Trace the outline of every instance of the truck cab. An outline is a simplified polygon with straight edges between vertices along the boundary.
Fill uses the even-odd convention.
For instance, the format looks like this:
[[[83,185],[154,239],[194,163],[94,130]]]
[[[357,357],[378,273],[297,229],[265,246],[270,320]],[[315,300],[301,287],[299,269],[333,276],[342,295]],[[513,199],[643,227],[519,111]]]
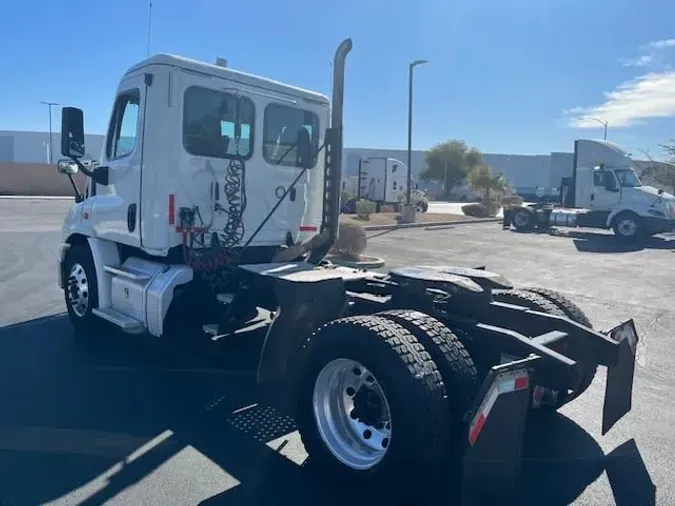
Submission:
[[[160,54],[131,67],[123,77],[118,87],[103,148],[96,172],[107,177],[92,180],[88,198],[78,204],[64,228],[65,240],[70,234],[80,233],[139,249],[151,255],[166,256],[171,249],[181,244],[182,238],[178,229],[181,209],[199,208],[197,222],[226,232],[230,247],[240,246],[250,239],[263,216],[267,215],[300,172],[293,147],[299,127],[307,130],[313,152],[317,153],[329,115],[329,101],[325,96],[233,70],[172,55]],[[310,170],[305,173],[292,192],[252,240],[252,247],[276,247],[298,239],[301,232],[317,232],[321,218],[323,161],[317,156]]]
[[[213,314],[198,318],[193,308],[209,310],[216,299],[229,305],[239,284],[229,277],[236,265],[270,262],[283,250],[291,249],[306,259],[314,250],[297,248],[317,237],[322,227],[334,236],[338,226],[326,225],[332,194],[325,187],[327,166],[321,153],[331,121],[330,101],[326,96],[258,76],[174,55],[158,54],[133,66],[123,75],[116,92],[100,160],[85,164],[83,111],[68,106],[62,110],[62,154],[68,158],[58,162],[59,171],[69,176],[77,199],[64,221],[59,259],[59,285],[64,289],[69,313],[74,324],[87,327],[96,318],[106,319],[128,332],[163,333],[169,306],[187,301],[183,313],[197,322],[213,322]],[[84,195],[76,186],[71,175],[79,170],[90,176]]]

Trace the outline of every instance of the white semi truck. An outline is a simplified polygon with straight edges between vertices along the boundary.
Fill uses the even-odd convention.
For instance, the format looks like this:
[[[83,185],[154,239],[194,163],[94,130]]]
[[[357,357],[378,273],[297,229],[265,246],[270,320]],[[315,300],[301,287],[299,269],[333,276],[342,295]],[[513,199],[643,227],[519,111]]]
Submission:
[[[378,213],[382,205],[393,205],[396,210],[406,200],[407,186],[407,166],[402,162],[396,159],[388,157],[368,157],[359,159],[358,174],[344,179],[342,189],[356,196],[353,201],[346,204],[342,210],[354,212],[355,201],[363,199],[376,203]],[[411,197],[411,202],[415,207],[417,212],[427,212],[429,205],[428,200],[424,192],[418,189],[412,180]]]
[[[68,106],[62,110],[62,159],[58,169],[70,178],[78,169],[89,177],[86,197],[73,185],[77,201],[65,217],[58,267],[59,282],[76,335],[84,339],[116,338],[110,328],[153,336],[160,342],[170,336],[183,340],[198,339],[204,331],[226,335],[264,308],[271,314],[257,368],[260,400],[293,415],[307,452],[326,478],[360,485],[349,489],[362,496],[364,486],[412,496],[446,463],[464,463],[464,495],[503,500],[502,482],[516,483],[524,423],[530,410],[554,410],[582,393],[590,385],[598,365],[608,366],[607,397],[603,412],[603,432],[629,411],[637,336],[631,319],[606,332],[596,331],[575,305],[555,292],[515,289],[503,277],[485,270],[442,266],[420,266],[377,272],[334,266],[322,260],[338,234],[342,147],[342,106],[345,61],[352,44],[349,38],[338,47],[334,61],[333,98],[227,68],[169,55],[156,55],[130,68],[119,82],[101,160],[93,167],[84,167],[83,111]]]
[[[562,178],[559,204],[532,204],[512,209],[505,213],[504,228],[514,226],[516,230],[526,231],[553,226],[612,229],[616,236],[624,240],[636,240],[675,229],[675,197],[663,190],[648,186],[643,186],[633,167],[630,154],[618,145],[607,141],[582,139],[575,141],[574,158],[571,177]]]

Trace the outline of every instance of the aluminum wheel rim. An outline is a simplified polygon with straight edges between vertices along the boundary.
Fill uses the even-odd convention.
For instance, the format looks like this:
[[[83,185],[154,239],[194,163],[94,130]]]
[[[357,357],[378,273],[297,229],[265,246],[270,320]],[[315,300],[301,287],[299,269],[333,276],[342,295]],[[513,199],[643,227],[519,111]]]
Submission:
[[[625,219],[620,221],[617,228],[621,235],[626,236],[630,236],[634,235],[637,229],[637,225],[634,220],[630,219]]]
[[[347,359],[336,359],[325,365],[316,378],[313,396],[313,408],[315,420],[319,433],[328,450],[342,463],[355,470],[367,470],[378,464],[385,456],[390,446],[391,436],[391,412],[385,395],[375,376],[361,364],[356,361]]]
[[[521,212],[516,213],[513,219],[515,225],[520,227],[525,226],[527,225],[529,221],[529,217],[526,213],[526,212],[521,211]]]
[[[68,279],[67,292],[68,303],[75,314],[79,317],[84,317],[88,308],[89,302],[89,288],[85,270],[81,264],[75,263],[71,268]]]

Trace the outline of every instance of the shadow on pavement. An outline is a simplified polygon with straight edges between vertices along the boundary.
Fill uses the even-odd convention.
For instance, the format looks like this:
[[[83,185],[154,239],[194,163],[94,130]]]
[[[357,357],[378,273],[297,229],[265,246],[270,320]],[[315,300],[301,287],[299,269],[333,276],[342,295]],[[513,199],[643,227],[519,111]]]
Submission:
[[[593,482],[602,474],[604,467],[604,454],[597,442],[583,429],[570,419],[557,413],[549,417],[545,416],[528,426],[525,437],[523,460],[523,499],[525,504],[554,506],[570,504]]]
[[[321,476],[308,459],[300,466],[302,451],[292,418],[281,416],[269,407],[257,403],[254,372],[263,332],[242,333],[214,343],[206,341],[199,346],[184,348],[139,344],[138,336],[125,336],[113,331],[95,346],[76,345],[66,318],[56,317],[0,328],[0,452],[0,504],[25,505],[43,504],[70,493],[76,504],[99,505],[128,492],[143,479],[142,492],[135,488],[134,497],[145,497],[147,504],[161,503],[165,488],[174,489],[200,482],[203,506],[342,505],[352,502],[355,491],[343,489],[329,477]],[[523,491],[524,504],[569,505],[606,469],[618,505],[647,504],[656,491],[633,440],[605,456],[594,439],[574,422],[561,415],[554,415],[544,424],[531,425],[524,444]],[[418,504],[450,504],[457,491],[448,489],[451,478],[441,476],[439,489],[421,488]],[[175,459],[187,451],[197,451],[224,472],[215,477],[209,499],[208,482],[214,466],[200,468],[193,458]],[[377,505],[383,503],[383,494],[368,498],[358,491],[358,498]],[[167,466],[190,463],[190,469],[166,470]],[[151,476],[161,466],[165,471],[161,482]],[[388,496],[386,505],[398,504]]]
[[[595,233],[591,232],[552,229],[549,234],[554,236],[571,238],[577,250],[581,252],[598,253],[624,253],[638,251],[645,249],[668,250],[675,250],[675,240],[665,236],[656,236],[632,243],[623,242],[612,234]]]

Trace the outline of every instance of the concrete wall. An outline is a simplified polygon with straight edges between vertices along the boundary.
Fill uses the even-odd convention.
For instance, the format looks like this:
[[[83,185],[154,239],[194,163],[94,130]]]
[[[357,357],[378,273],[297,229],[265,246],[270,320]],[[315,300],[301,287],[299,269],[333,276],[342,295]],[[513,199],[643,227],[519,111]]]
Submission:
[[[497,172],[503,172],[516,191],[533,193],[535,188],[539,186],[550,188],[551,172],[551,155],[512,155],[483,153],[483,160]],[[358,161],[360,157],[385,157],[398,159],[405,164],[407,159],[407,150],[359,148],[344,148],[343,155],[343,177],[355,176],[358,172]],[[414,180],[418,182],[419,186],[426,190],[435,190],[440,189],[440,183],[419,181],[419,175],[425,166],[425,151],[413,151],[411,155],[412,175]],[[466,188],[461,188],[459,193],[467,193]]]
[[[22,195],[45,196],[74,196],[73,191],[67,176],[58,173],[56,166],[42,163],[28,163],[0,162],[0,195]],[[87,178],[81,172],[74,176],[76,183],[83,193],[85,184]]]
[[[49,159],[49,134],[45,132],[25,131],[0,131],[0,163],[9,162],[32,163],[47,163]],[[100,157],[104,139],[104,135],[85,135],[86,158],[96,159]],[[61,135],[57,132],[52,132],[52,162],[57,162],[61,157]]]

